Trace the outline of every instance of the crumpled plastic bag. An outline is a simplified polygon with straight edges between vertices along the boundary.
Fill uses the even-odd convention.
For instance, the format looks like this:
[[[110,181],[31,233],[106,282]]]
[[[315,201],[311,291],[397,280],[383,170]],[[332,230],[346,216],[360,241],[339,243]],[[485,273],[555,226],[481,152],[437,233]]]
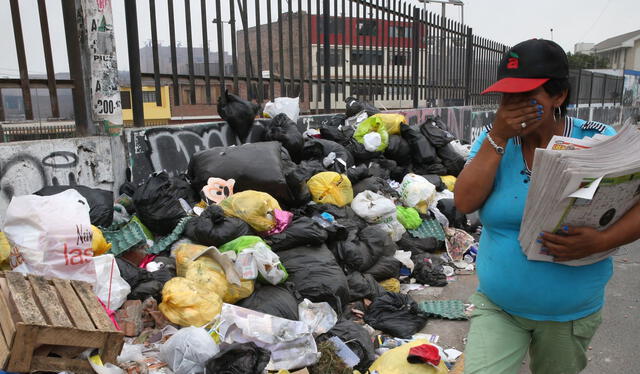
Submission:
[[[382,195],[367,190],[356,195],[351,204],[351,207],[356,214],[370,223],[382,223],[390,220],[395,217],[396,211],[396,206],[392,200],[387,198]]]
[[[305,298],[298,306],[298,312],[300,321],[304,322],[309,327],[309,331],[316,336],[326,333],[334,327],[338,320],[336,312],[331,307],[328,303],[324,302],[314,303]]]
[[[409,208],[401,206],[397,206],[397,216],[398,220],[405,228],[411,230],[416,229],[422,224],[422,220],[418,212],[415,208]]]
[[[115,311],[120,308],[127,299],[127,297],[131,291],[130,285],[121,277],[119,268],[114,256],[111,254],[97,256],[92,259],[95,266],[96,277],[96,281],[93,286],[94,293],[108,308]]]
[[[306,324],[302,322],[285,319],[229,304],[224,304],[222,310],[220,318],[224,326],[229,326],[221,340],[226,343],[244,343],[253,342],[259,347],[267,349],[271,352],[271,359],[265,369],[270,370],[288,370],[307,366],[315,364],[319,358],[316,343]]]
[[[327,203],[335,205],[339,207],[343,207],[348,204],[353,200],[353,192],[352,185],[349,179],[345,174],[341,174],[334,172],[322,172],[313,176],[307,183],[308,188],[314,202],[321,204]]]
[[[218,114],[224,119],[243,142],[246,139],[254,120],[260,109],[257,104],[241,99],[238,95],[230,94],[226,89],[222,96],[218,98]]]
[[[373,116],[368,118],[359,124],[354,134],[354,137],[358,142],[367,146],[367,142],[365,142],[365,135],[372,133],[376,133],[380,136],[380,140],[379,144],[376,148],[370,149],[366,149],[371,152],[376,151],[383,152],[387,147],[389,143],[389,134],[385,125],[385,124],[381,118]]]
[[[220,247],[222,253],[233,251],[237,254],[236,265],[238,272],[244,273],[243,277],[251,273],[254,267],[260,275],[260,279],[274,285],[284,282],[288,276],[285,268],[280,261],[279,256],[273,252],[270,248],[260,237],[254,236],[242,236]],[[248,254],[251,258],[247,259]],[[247,279],[256,279],[255,278],[245,278]]]
[[[399,135],[401,131],[401,125],[404,124],[406,125],[407,123],[406,117],[404,115],[395,113],[379,113],[372,116],[373,117],[380,118],[383,122],[386,128],[389,135]]]
[[[398,190],[402,202],[409,207],[424,207],[425,211],[422,213],[426,213],[426,208],[431,205],[435,196],[435,186],[432,184],[425,178],[417,174],[409,173],[404,178]]]
[[[0,270],[9,270],[10,268],[8,261],[10,255],[11,247],[11,246],[8,241],[4,232],[0,232]]]
[[[440,176],[440,177],[442,181],[446,186],[446,187],[449,191],[454,192],[454,189],[457,178],[455,176],[449,175],[445,175],[447,176]]]
[[[160,359],[168,364],[175,374],[190,374],[203,373],[205,369],[205,364],[209,359],[217,354],[220,350],[218,346],[210,335],[202,327],[187,327],[181,329],[160,347]]]
[[[271,118],[275,118],[278,114],[283,113],[289,117],[292,121],[297,122],[299,117],[300,109],[300,97],[293,98],[285,97],[276,97],[273,102],[269,101],[266,103],[263,112],[266,115]]]
[[[112,248],[112,244],[107,242],[101,230],[92,224],[91,228],[93,236],[92,239],[92,245],[94,256],[102,255],[108,252]]]
[[[269,351],[256,345],[253,342],[233,344],[223,347],[218,354],[207,361],[206,366],[206,372],[213,374],[217,373],[232,374],[258,374],[263,373],[265,368],[269,362],[271,355]]]
[[[263,192],[250,190],[237,193],[224,200],[220,204],[226,215],[242,219],[258,232],[263,232],[268,231],[275,227],[276,223],[272,212],[276,209],[281,209],[278,201],[268,194]]]

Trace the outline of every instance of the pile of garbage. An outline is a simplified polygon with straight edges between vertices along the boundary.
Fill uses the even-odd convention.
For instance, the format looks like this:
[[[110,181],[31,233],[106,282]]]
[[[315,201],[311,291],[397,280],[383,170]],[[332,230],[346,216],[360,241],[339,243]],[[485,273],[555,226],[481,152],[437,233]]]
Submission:
[[[454,137],[440,119],[432,116],[420,125],[409,126],[403,115],[383,112],[350,97],[345,114],[335,114],[319,127],[301,133],[296,125],[299,109],[297,99],[279,98],[265,107],[265,118],[254,122],[258,107],[228,92],[221,114],[245,144],[204,150],[193,155],[185,174],[173,178],[163,171],[151,175],[142,185],[123,184],[116,199],[111,192],[79,186],[51,187],[11,200],[1,238],[2,258],[15,271],[89,282],[127,339],[117,365],[95,369],[134,373],[261,373],[267,371],[292,372],[305,368],[310,372],[445,373],[454,360],[430,341],[417,339],[429,316],[406,292],[421,286],[443,287],[457,271],[473,271],[479,224],[455,209],[453,199],[454,183],[468,156],[469,148]]]

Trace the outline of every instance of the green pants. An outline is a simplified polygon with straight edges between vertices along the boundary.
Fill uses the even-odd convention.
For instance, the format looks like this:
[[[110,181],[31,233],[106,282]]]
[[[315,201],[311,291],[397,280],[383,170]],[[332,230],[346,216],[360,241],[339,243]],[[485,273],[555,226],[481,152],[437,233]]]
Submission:
[[[494,304],[484,294],[476,293],[469,300],[476,306],[471,316],[471,323],[465,353],[465,374],[518,374],[528,348],[531,360],[530,369],[533,374],[577,374],[586,367],[587,362],[586,351],[591,340],[602,320],[600,311],[580,319],[566,322],[538,321],[523,318],[509,314]]]

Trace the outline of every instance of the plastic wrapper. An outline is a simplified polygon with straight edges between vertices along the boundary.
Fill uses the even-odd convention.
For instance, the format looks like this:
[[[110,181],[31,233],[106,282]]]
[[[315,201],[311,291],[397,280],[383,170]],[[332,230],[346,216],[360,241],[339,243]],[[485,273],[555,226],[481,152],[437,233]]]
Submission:
[[[274,285],[285,281],[288,275],[285,268],[281,263],[279,258],[260,237],[252,236],[242,236],[220,247],[221,252],[233,251],[239,255],[245,255],[250,254],[260,275],[260,279]]]
[[[220,350],[218,346],[206,330],[200,327],[187,327],[180,330],[175,334],[165,343],[161,345],[159,358],[168,364],[175,374],[192,374],[203,373],[205,369],[205,364],[209,359],[217,354]]]
[[[220,205],[226,215],[241,219],[248,224],[255,230],[259,232],[268,231],[275,227],[276,222],[272,212],[276,209],[281,209],[277,201],[267,193],[249,190],[237,193],[221,202]]]
[[[299,319],[308,326],[310,331],[316,336],[327,332],[333,328],[338,319],[336,312],[331,307],[327,302],[314,303],[307,299],[304,299],[298,306]]]

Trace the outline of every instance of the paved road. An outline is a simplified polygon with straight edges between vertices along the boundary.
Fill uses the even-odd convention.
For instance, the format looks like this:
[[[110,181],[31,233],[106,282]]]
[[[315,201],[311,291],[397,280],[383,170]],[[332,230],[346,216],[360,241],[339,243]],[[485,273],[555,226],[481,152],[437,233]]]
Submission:
[[[614,260],[615,268],[613,277],[609,283],[606,292],[606,302],[603,312],[604,321],[593,339],[589,353],[589,364],[582,374],[640,374],[640,241],[620,249]],[[464,351],[464,339],[468,330],[468,321],[446,321],[431,319],[422,332],[440,335],[439,344],[446,348],[453,347]],[[457,281],[443,288],[430,288],[411,295],[418,301],[429,299],[467,299],[477,287],[477,277],[466,275],[457,277]],[[518,374],[530,374],[527,360]]]

